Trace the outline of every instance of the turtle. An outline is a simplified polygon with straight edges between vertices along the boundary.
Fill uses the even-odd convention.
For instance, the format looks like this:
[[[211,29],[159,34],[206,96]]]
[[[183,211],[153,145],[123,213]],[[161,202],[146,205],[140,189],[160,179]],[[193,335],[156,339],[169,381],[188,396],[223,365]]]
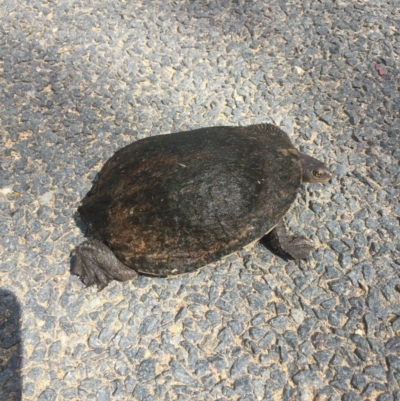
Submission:
[[[325,164],[297,150],[283,130],[271,123],[246,126],[217,126],[145,138],[132,143],[117,151],[105,164],[78,209],[79,216],[87,226],[89,239],[77,246],[72,253],[71,273],[79,276],[86,286],[96,285],[100,291],[112,280],[127,281],[140,274],[166,277],[190,272],[219,260],[262,238],[265,244],[279,255],[297,259],[306,259],[313,248],[305,238],[292,236],[287,231],[282,219],[296,198],[302,182],[323,183],[332,179],[332,173]]]

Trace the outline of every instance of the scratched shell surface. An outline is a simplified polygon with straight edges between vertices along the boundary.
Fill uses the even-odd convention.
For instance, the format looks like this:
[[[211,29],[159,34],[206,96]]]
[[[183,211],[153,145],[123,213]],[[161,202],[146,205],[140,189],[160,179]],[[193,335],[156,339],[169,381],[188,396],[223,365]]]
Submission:
[[[301,171],[297,154],[286,134],[275,126],[266,124],[246,127],[214,127],[147,138],[133,143],[116,152],[106,163],[100,173],[97,181],[84,199],[79,211],[84,222],[88,224],[91,235],[105,242],[121,261],[137,271],[164,276],[192,271],[233,252],[261,237],[277,223],[294,201],[301,182]]]

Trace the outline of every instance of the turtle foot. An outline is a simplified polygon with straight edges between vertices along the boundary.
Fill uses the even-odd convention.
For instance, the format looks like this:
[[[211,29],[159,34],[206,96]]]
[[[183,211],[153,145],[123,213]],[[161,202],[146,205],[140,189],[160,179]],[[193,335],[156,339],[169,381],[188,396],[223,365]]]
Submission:
[[[104,244],[97,240],[88,240],[77,246],[75,250],[72,252],[71,273],[79,276],[84,284],[88,286],[96,285],[99,291],[103,289],[114,279],[121,281],[131,280],[137,273],[119,261],[110,249]]]
[[[306,259],[309,255],[315,248],[311,244],[305,237],[296,237],[288,233],[282,222],[280,222],[271,232],[266,235],[263,239],[264,244],[269,248],[275,253],[280,256],[289,257],[296,260],[301,259]]]

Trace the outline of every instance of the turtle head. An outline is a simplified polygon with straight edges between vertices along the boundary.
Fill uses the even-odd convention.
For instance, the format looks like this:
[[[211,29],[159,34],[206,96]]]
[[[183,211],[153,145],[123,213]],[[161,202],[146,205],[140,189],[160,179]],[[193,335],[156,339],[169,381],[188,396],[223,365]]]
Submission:
[[[315,183],[324,183],[330,180],[333,176],[332,172],[331,172],[326,164],[312,157],[299,152],[299,155],[302,167],[302,182]]]

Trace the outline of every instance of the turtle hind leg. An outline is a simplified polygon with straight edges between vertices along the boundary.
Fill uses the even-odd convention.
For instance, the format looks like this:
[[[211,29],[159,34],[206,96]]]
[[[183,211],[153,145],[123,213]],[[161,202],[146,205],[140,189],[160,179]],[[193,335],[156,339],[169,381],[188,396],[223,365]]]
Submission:
[[[71,273],[79,276],[84,284],[87,286],[97,285],[99,292],[103,289],[114,279],[120,281],[127,281],[137,276],[137,272],[131,269],[119,261],[111,250],[104,244],[100,241],[92,239],[82,243],[72,252]]]
[[[262,238],[262,243],[270,249],[276,254],[283,257],[288,257],[296,260],[299,259],[306,259],[314,248],[310,243],[305,237],[296,237],[288,233],[282,221],[277,224],[277,225],[272,231]]]

